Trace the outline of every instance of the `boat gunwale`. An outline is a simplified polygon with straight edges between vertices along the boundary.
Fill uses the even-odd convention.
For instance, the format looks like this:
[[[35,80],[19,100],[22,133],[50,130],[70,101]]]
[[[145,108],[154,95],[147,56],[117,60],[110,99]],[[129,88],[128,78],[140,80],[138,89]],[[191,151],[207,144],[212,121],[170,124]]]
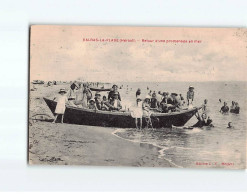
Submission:
[[[108,111],[94,110],[86,108],[80,107],[75,107],[67,105],[66,104],[66,108],[68,108],[76,110],[88,112],[92,113],[114,115],[131,116],[131,112],[123,111],[124,112],[114,111]],[[152,113],[151,117],[152,116],[160,117],[165,116],[171,116],[184,114],[192,112],[201,108],[201,106],[199,107],[193,107],[193,109],[189,109],[183,110],[179,112],[165,113]],[[45,99],[53,102],[57,102],[56,101],[43,97],[44,101]]]

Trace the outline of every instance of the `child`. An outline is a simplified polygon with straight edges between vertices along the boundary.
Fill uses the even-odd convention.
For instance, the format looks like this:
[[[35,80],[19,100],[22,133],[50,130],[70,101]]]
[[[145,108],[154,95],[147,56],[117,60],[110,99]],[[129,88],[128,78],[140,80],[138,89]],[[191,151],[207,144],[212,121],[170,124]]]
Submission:
[[[93,110],[97,110],[96,103],[95,105],[95,100],[93,99],[92,98],[89,102],[88,108]]]
[[[131,113],[131,115],[134,119],[135,118],[136,129],[138,129],[138,118],[140,122],[140,131],[142,128],[142,118],[143,114],[142,105],[142,100],[138,97],[136,101],[136,106]]]
[[[187,93],[187,98],[188,104],[186,105],[190,106],[188,105],[193,104],[194,96],[194,88],[195,87],[191,86],[190,85],[189,90]]]
[[[59,94],[60,94],[59,97],[55,98],[54,99],[54,100],[57,99],[57,103],[55,111],[55,118],[53,122],[54,123],[55,123],[58,116],[58,115],[62,115],[61,123],[63,123],[65,108],[66,108],[65,106],[66,102],[68,102],[67,96],[65,95],[66,93],[65,89],[60,89]]]
[[[108,110],[109,109],[108,104],[109,106],[106,96],[103,96],[103,101],[102,99],[101,106],[102,110]]]

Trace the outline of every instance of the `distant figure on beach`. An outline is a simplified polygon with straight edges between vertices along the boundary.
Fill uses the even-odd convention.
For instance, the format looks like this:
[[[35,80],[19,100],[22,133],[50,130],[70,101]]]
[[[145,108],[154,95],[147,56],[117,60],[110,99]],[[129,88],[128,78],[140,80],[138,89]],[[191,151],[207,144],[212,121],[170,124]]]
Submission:
[[[71,107],[72,106],[76,107],[75,103],[76,97],[76,90],[79,89],[79,85],[78,84],[74,82],[74,83],[71,84],[70,88],[67,93],[68,103]]]
[[[119,92],[118,91],[118,87],[115,83],[112,87],[112,88],[108,95],[108,98],[109,102],[111,98],[112,100],[114,96],[117,92],[118,96],[118,100],[121,101],[121,97]]]
[[[189,89],[187,93],[187,105],[190,106],[188,105],[193,104],[194,98],[194,87],[193,86],[189,86]]]
[[[66,109],[65,105],[67,101],[68,102],[67,96],[65,95],[66,93],[65,89],[60,89],[59,94],[61,94],[57,97],[53,99],[58,101],[57,102],[57,103],[55,111],[55,118],[53,122],[54,123],[56,122],[58,115],[61,115],[62,116],[61,121],[62,124],[63,122],[65,109]]]
[[[205,98],[204,103],[202,107],[202,111],[205,111],[203,112],[207,111],[207,106],[208,100],[206,99]]]
[[[151,98],[152,92],[152,90],[150,90],[148,94]]]
[[[225,104],[221,107],[220,112],[223,113],[228,113],[229,111],[229,107],[228,107],[226,102],[223,103]]]
[[[141,89],[139,87],[136,92],[136,98],[140,97],[141,93]]]
[[[206,113],[202,113],[202,114],[201,116],[198,112],[194,115],[197,117],[198,121],[197,123],[192,126],[193,127],[200,127],[200,128],[204,126],[209,126],[213,127],[212,120],[209,116],[207,117]]]
[[[219,100],[220,104],[222,101],[220,98]]]
[[[230,112],[232,113],[239,114],[240,110],[239,104],[236,102],[232,101],[232,106],[230,108]]]
[[[112,98],[110,98],[109,103],[110,103],[109,106],[110,104],[109,110],[113,110],[111,111],[115,110],[120,111],[118,110],[122,109],[122,107],[121,103],[119,99],[119,94],[118,92],[114,92],[112,95]]]
[[[135,106],[132,112],[131,111],[131,115],[134,119],[135,118],[136,129],[140,129],[141,131],[142,127],[142,115],[143,117],[142,103],[143,103],[141,99],[138,97],[136,100],[136,108]],[[140,125],[138,128],[138,118],[139,120]]]
[[[98,110],[94,99],[90,99],[92,100],[89,100],[88,108],[94,110]]]
[[[229,122],[228,125],[227,129],[228,128],[235,128],[232,126],[232,122]]]

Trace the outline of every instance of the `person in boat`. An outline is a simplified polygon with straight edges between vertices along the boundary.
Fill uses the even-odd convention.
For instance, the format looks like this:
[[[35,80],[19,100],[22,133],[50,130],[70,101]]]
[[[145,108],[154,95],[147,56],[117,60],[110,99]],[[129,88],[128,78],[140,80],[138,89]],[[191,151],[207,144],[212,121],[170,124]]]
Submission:
[[[152,111],[151,113],[152,108],[150,106],[150,101],[151,97],[148,95],[147,95],[144,100],[142,104],[143,114],[144,119],[145,117],[146,124],[146,128],[148,128],[149,124],[153,129],[151,118]]]
[[[122,109],[121,101],[117,98],[119,98],[119,93],[117,92],[116,91],[113,95],[112,93],[112,97],[109,102],[109,110],[113,111],[114,110],[120,111],[118,110]]]
[[[95,97],[94,100],[95,98],[95,103],[98,110],[101,110],[102,109],[102,105],[101,94],[98,92],[95,93]]]
[[[157,99],[157,97],[155,91],[152,95],[152,98],[150,100],[150,107],[153,109],[157,109],[158,110],[160,106],[160,103]]]
[[[187,105],[190,106],[188,105],[193,104],[194,98],[194,87],[193,86],[189,86],[189,89],[187,93]]]
[[[65,105],[68,100],[67,96],[65,95],[66,93],[65,89],[60,89],[59,94],[61,94],[57,97],[53,99],[58,101],[57,102],[57,103],[55,111],[55,117],[53,121],[53,123],[55,123],[57,119],[57,118],[60,114],[62,116],[61,121],[62,124],[63,122],[65,109],[66,109]]]
[[[107,111],[105,110],[109,110],[109,102],[107,100],[106,96],[103,96],[103,100],[101,102],[101,109]]]
[[[172,98],[168,96],[170,94],[167,92],[163,92],[163,98],[161,102],[160,103],[160,108],[162,113],[168,113],[173,107],[172,102],[173,104],[173,102]]]
[[[140,129],[141,131],[142,127],[142,120],[143,114],[142,105],[142,101],[140,97],[139,96],[136,100],[136,106],[131,113],[131,115],[134,119],[135,118],[136,129]],[[139,120],[140,125],[138,128],[138,121]]]
[[[234,125],[233,127],[232,122],[229,122],[228,125],[227,129],[228,128],[234,128]]]
[[[220,112],[223,113],[228,113],[229,111],[229,107],[228,107],[226,102],[223,103],[225,104],[221,107]]]
[[[179,94],[181,103],[183,106],[185,104],[185,100],[182,94]]]
[[[136,92],[136,98],[140,97],[141,93],[141,89],[139,87]]]
[[[202,113],[202,114],[201,116],[198,112],[194,115],[197,117],[198,121],[197,123],[192,126],[193,127],[198,127],[200,128],[205,126],[209,126],[213,127],[212,121],[213,122],[211,118],[209,116],[208,118],[206,113]]]
[[[82,99],[82,105],[83,107],[87,107],[87,105],[90,99],[91,101],[92,97],[92,93],[90,89],[88,84],[87,83],[83,83],[83,87],[82,94],[83,92]]]
[[[121,101],[121,97],[119,92],[118,91],[118,87],[115,83],[112,87],[112,88],[108,95],[108,99],[110,102],[110,98],[111,99],[115,96],[113,95],[117,93],[118,95],[118,100]]]
[[[160,92],[162,91],[158,91],[157,95],[157,99],[160,103],[162,101],[163,97],[162,93]]]
[[[79,85],[78,84],[74,82],[74,84],[73,82],[70,86],[70,88],[67,93],[68,103],[71,107],[72,106],[76,107],[75,103],[76,97],[76,90],[80,89],[79,88]]]
[[[94,99],[90,99],[92,100],[89,100],[88,108],[96,111],[97,110],[98,110]]]
[[[171,110],[172,112],[179,111],[181,107],[181,102],[179,98],[178,99],[178,94],[176,93],[171,93],[172,101],[173,108],[172,106]]]

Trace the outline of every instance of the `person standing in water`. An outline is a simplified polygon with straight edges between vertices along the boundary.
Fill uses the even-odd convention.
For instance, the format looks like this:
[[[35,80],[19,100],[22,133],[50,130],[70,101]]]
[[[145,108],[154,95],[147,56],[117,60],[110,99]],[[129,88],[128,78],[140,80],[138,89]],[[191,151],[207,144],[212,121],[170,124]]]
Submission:
[[[224,106],[221,107],[220,112],[223,113],[228,113],[229,111],[229,107],[228,107],[226,102],[224,102]]]
[[[139,87],[136,92],[136,98],[140,97],[141,93],[141,89]]]
[[[57,97],[53,99],[58,101],[57,102],[57,103],[55,111],[55,117],[53,122],[51,123],[55,123],[57,119],[58,115],[61,115],[62,116],[61,121],[62,124],[63,122],[65,109],[66,109],[65,105],[67,101],[68,102],[67,96],[65,95],[66,93],[65,89],[60,89],[59,94],[61,94]]]
[[[140,129],[141,131],[142,127],[142,119],[143,115],[142,104],[142,100],[138,97],[136,100],[136,106],[132,112],[131,111],[131,116],[136,119],[135,120],[136,129]],[[138,128],[138,118],[140,122],[140,126]]]
[[[228,125],[227,129],[228,128],[235,128],[232,126],[232,122],[229,122]]]
[[[188,91],[187,94],[187,105],[190,106],[188,105],[193,104],[194,98],[194,87],[192,86],[190,86]]]

